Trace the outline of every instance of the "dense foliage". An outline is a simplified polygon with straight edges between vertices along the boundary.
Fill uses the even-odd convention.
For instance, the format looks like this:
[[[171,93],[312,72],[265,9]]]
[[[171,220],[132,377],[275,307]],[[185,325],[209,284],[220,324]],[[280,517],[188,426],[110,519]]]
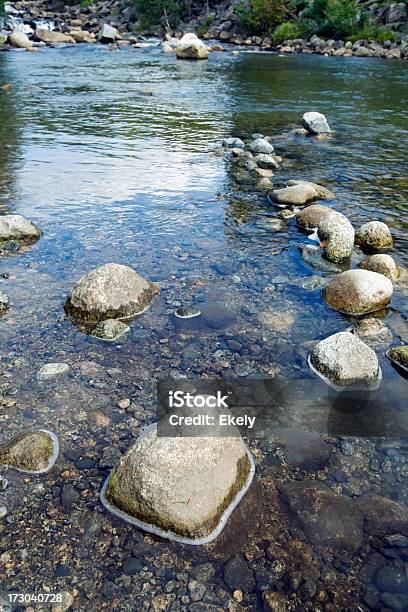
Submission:
[[[241,16],[241,25],[244,30],[250,33],[263,35],[268,34],[279,24],[284,20],[289,11],[289,3],[284,0],[249,0],[249,4],[239,4],[237,9]]]
[[[4,0],[0,0],[0,13],[1,15],[4,11]]]

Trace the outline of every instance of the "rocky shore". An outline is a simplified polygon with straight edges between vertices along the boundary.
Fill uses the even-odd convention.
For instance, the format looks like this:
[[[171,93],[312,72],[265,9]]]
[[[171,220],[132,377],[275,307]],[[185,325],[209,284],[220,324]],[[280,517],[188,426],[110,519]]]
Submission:
[[[341,57],[372,57],[388,59],[408,59],[408,38],[406,34],[396,31],[395,40],[385,40],[381,43],[371,39],[364,39],[355,41],[327,40],[315,35],[308,40],[300,38],[284,40],[281,44],[276,45],[271,37],[251,36],[242,31],[237,22],[237,17],[233,7],[228,10],[223,7],[213,17],[210,28],[204,29],[197,18],[179,25],[176,31],[165,32],[162,28],[143,30],[137,29],[137,18],[132,7],[119,1],[95,3],[87,6],[75,5],[56,9],[54,4],[46,1],[38,2],[26,0],[7,5],[8,16],[4,25],[12,31],[16,24],[15,19],[19,22],[18,31],[22,29],[28,34],[28,41],[19,32],[14,38],[7,35],[7,31],[3,30],[3,38],[0,37],[0,50],[6,50],[12,47],[20,47],[32,50],[33,46],[31,42],[51,45],[65,43],[89,43],[97,42],[114,43],[119,46],[131,44],[137,46],[147,35],[168,39],[179,39],[186,33],[199,33],[206,41],[219,41],[222,45],[208,45],[209,50],[222,51],[234,46],[240,48],[250,48],[287,54],[299,53]],[[406,21],[406,9],[401,8],[400,13],[391,14],[391,18]]]

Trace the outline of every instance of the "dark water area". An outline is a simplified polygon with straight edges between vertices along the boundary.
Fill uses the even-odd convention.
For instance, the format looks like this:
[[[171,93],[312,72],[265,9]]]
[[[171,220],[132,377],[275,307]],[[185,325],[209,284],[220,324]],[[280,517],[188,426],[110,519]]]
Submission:
[[[285,159],[272,180],[278,186],[293,178],[319,182],[335,192],[333,208],[345,214],[356,227],[370,219],[387,222],[396,240],[392,255],[400,266],[408,268],[408,108],[407,63],[373,59],[275,55],[263,53],[213,53],[207,62],[178,62],[155,47],[108,52],[105,47],[80,45],[31,53],[0,53],[0,84],[12,83],[11,92],[0,91],[0,213],[22,214],[41,226],[45,234],[37,243],[0,258],[0,289],[10,297],[11,309],[0,318],[1,398],[1,439],[36,425],[54,430],[60,438],[61,454],[56,470],[45,478],[26,482],[16,474],[4,495],[10,520],[0,532],[0,549],[12,554],[4,591],[38,587],[46,578],[54,591],[77,589],[78,609],[100,609],[117,598],[119,610],[135,609],[148,597],[138,582],[118,570],[144,538],[105,513],[98,503],[98,491],[111,466],[154,415],[158,376],[219,376],[316,380],[307,363],[307,355],[316,342],[353,324],[353,320],[329,309],[320,297],[321,286],[334,272],[304,261],[298,247],[311,241],[297,229],[293,219],[278,229],[274,223],[277,211],[265,194],[234,182],[230,158],[215,151],[222,138],[234,136],[247,139],[256,131],[271,136],[277,154]],[[214,549],[191,553],[148,537],[146,558],[170,555],[176,572],[190,575],[191,564],[213,563],[216,572],[207,581],[215,609],[264,609],[264,591],[277,591],[289,598],[289,609],[346,610],[387,608],[377,584],[372,607],[364,604],[357,560],[337,562],[334,588],[314,580],[327,599],[319,600],[317,592],[302,599],[295,584],[276,575],[273,582],[261,579],[261,570],[271,575],[271,557],[263,556],[272,539],[295,559],[297,539],[308,545],[290,523],[277,523],[273,508],[277,482],[299,477],[319,479],[345,498],[355,500],[365,494],[379,494],[402,503],[408,502],[408,441],[354,440],[353,453],[343,452],[341,440],[328,436],[335,460],[328,469],[320,460],[305,468],[303,460],[310,446],[320,458],[322,446],[306,437],[317,430],[312,423],[305,439],[296,431],[250,443],[260,471],[256,492],[242,506],[251,514],[255,502],[258,524],[244,517],[242,530],[233,521]],[[152,307],[131,324],[131,331],[118,342],[110,345],[85,334],[65,316],[63,306],[73,282],[95,266],[108,262],[125,263],[161,285],[161,294]],[[393,345],[408,342],[408,287],[396,285],[390,309],[380,315],[393,334]],[[324,142],[288,135],[308,109],[324,112],[335,135]],[[239,603],[223,573],[227,562],[246,547],[246,561],[256,577]],[[406,423],[406,380],[389,364],[383,349],[377,352],[398,422]],[[164,562],[147,561],[142,579],[158,597],[172,574]],[[47,362],[69,363],[71,373],[46,384],[37,380],[38,369]],[[204,315],[192,321],[176,320],[172,314],[177,307],[193,303]],[[166,609],[192,609],[191,591],[184,586]],[[29,525],[36,548],[22,565],[16,561],[29,538],[20,525]],[[59,508],[65,482],[78,492],[77,506]],[[313,540],[309,567],[331,565]],[[51,568],[46,551],[54,545],[57,564],[69,567],[70,579]],[[385,543],[365,538],[359,565]],[[86,567],[102,554],[104,559],[90,581]],[[122,398],[131,398],[131,411],[117,405]],[[399,455],[396,465],[387,453],[391,447]],[[395,558],[405,571],[408,556]],[[72,538],[77,527],[85,545]],[[43,521],[50,525],[46,537],[42,532]],[[353,266],[363,257],[355,251]]]

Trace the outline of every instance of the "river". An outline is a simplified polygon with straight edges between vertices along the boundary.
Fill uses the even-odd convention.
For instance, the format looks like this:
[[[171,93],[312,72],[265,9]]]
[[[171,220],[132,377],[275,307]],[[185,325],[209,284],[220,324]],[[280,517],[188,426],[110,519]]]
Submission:
[[[13,84],[11,91],[0,90],[0,213],[21,213],[39,225],[45,234],[36,244],[0,258],[0,289],[8,294],[12,307],[0,320],[4,407],[0,409],[2,438],[34,425],[56,430],[61,444],[60,470],[41,481],[14,476],[5,496],[12,520],[0,540],[14,562],[23,547],[30,551],[23,569],[13,569],[5,588],[31,591],[44,581],[54,590],[68,590],[76,583],[81,609],[102,609],[102,603],[118,598],[122,610],[140,588],[116,568],[141,540],[99,506],[97,496],[104,474],[144,424],[153,418],[156,399],[155,379],[164,375],[303,378],[314,381],[305,359],[313,343],[347,327],[353,322],[325,306],[319,292],[330,271],[318,269],[303,259],[299,247],[311,241],[298,230],[293,220],[276,231],[276,211],[266,194],[236,182],[229,158],[218,154],[216,147],[227,136],[247,139],[256,131],[270,136],[284,163],[273,179],[276,186],[297,178],[318,181],[336,193],[333,207],[346,215],[355,227],[368,220],[385,220],[396,239],[392,255],[400,266],[408,267],[408,150],[408,84],[406,63],[374,59],[289,56],[253,52],[212,54],[207,62],[183,62],[162,54],[158,46],[111,51],[102,46],[77,45],[33,52],[0,53],[0,84]],[[132,324],[130,333],[115,344],[106,344],[83,333],[64,314],[64,304],[72,283],[93,267],[109,261],[126,264],[161,285],[161,298]],[[335,450],[351,462],[342,494],[357,498],[354,480],[364,480],[363,492],[378,492],[404,502],[408,501],[408,479],[382,471],[379,485],[370,473],[373,456],[382,464],[387,449],[367,440],[355,444],[360,463]],[[408,288],[400,287],[394,294],[391,308],[382,315],[398,345],[408,341]],[[308,109],[324,112],[334,133],[330,140],[322,141],[290,135]],[[156,573],[153,593],[161,593],[159,586],[172,580],[170,566],[190,576],[190,556],[172,547],[172,563],[147,561],[148,571]],[[259,444],[260,476],[265,486],[261,498],[268,500],[268,469],[276,469],[278,439]],[[69,362],[71,375],[44,385],[37,381],[36,372],[46,362]],[[387,385],[398,389],[397,410],[404,410],[405,381],[389,364],[382,351],[379,355]],[[271,540],[271,530],[259,528],[240,542],[255,573],[265,562],[249,555],[256,542]],[[74,484],[81,497],[80,509],[59,510],[59,500],[64,481]],[[219,550],[204,557],[217,568],[208,580],[207,591],[218,591],[226,558]],[[198,305],[205,316],[184,326],[172,316],[179,305]],[[262,578],[244,594],[244,609],[260,609]],[[327,603],[295,595],[306,605],[333,605],[348,610],[349,600],[339,604],[326,583]],[[152,556],[169,554],[165,544],[148,540]],[[361,604],[360,581],[352,579],[352,602]],[[50,568],[46,550],[51,550],[63,569],[59,573]],[[101,555],[106,555],[89,578],[87,564]],[[397,441],[402,467],[408,457],[408,447]],[[122,398],[132,398],[132,413],[116,405]],[[346,590],[341,568],[333,592]],[[227,608],[229,600],[213,593],[214,605]],[[272,590],[291,592],[277,577]],[[180,604],[188,586],[180,586],[174,600]],[[259,314],[274,312],[269,328]],[[24,534],[16,528],[23,520],[31,527]],[[324,567],[317,547],[314,563]],[[85,541],[83,550],[74,535],[80,533]],[[42,530],[43,521],[50,526],[45,537]],[[353,266],[362,258],[356,251]],[[228,533],[229,550],[235,550]]]

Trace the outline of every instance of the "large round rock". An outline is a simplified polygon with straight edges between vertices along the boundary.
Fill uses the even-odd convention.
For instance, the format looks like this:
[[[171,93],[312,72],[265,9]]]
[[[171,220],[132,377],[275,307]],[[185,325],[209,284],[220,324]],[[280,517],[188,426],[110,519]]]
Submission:
[[[6,215],[0,216],[0,241],[15,240],[34,240],[38,238],[42,235],[41,229],[24,217],[20,215]]]
[[[350,258],[352,254],[355,234],[353,226],[347,218],[343,214],[333,210],[329,215],[324,215],[319,224],[318,229],[318,235],[324,247],[324,253],[326,258],[330,261],[338,263]]]
[[[324,217],[325,217],[332,212],[332,209],[327,206],[319,204],[313,204],[308,206],[301,211],[297,213],[296,217],[296,221],[299,226],[306,229],[317,228]]]
[[[139,314],[149,306],[159,292],[158,286],[143,278],[131,268],[120,264],[108,263],[95,268],[79,280],[73,287],[71,294],[66,303],[66,309],[79,318],[91,321],[101,321],[105,319],[127,318]]]
[[[240,437],[159,437],[155,426],[138,440],[119,461],[109,479],[106,496],[109,503],[128,515],[167,532],[171,532],[182,537],[192,538],[207,537],[217,526],[223,513],[247,482],[251,469],[245,445]]]
[[[321,341],[313,350],[310,356],[311,365],[325,378],[339,386],[350,386],[359,385],[368,386],[378,381],[379,377],[379,363],[375,352],[367,345],[355,335],[349,332],[339,332]]]
[[[287,205],[285,206],[296,205],[301,206],[318,199],[318,193],[312,185],[305,183],[300,183],[295,185],[271,191],[270,196],[273,201],[280,205]]]
[[[393,286],[391,281],[383,275],[378,273],[360,269],[358,270],[350,270],[339,274],[330,281],[323,290],[322,295],[326,303],[332,308],[345,314],[357,316],[366,314],[380,310],[386,306],[390,301],[393,291]]]
[[[359,245],[362,249],[373,250],[387,250],[393,248],[393,239],[390,231],[388,227],[385,223],[377,221],[373,221],[364,224],[357,230],[355,240],[357,245]]]
[[[176,48],[176,55],[178,59],[187,59],[196,60],[207,59],[209,54],[208,50],[206,46],[196,35],[191,33],[186,33],[180,40]]]
[[[359,264],[360,268],[376,272],[387,276],[390,280],[395,281],[399,278],[400,272],[394,260],[390,255],[384,254],[375,254],[368,257]]]

